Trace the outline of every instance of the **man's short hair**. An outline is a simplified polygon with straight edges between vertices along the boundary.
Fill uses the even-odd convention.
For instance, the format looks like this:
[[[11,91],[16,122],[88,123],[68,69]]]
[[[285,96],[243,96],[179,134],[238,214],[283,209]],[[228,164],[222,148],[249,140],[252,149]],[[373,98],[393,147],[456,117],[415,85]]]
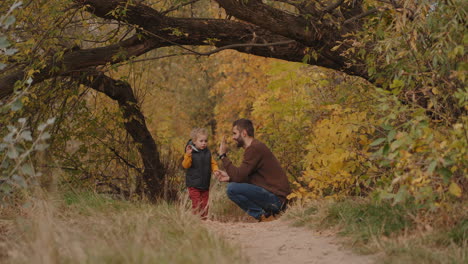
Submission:
[[[237,127],[240,132],[245,129],[247,133],[248,136],[253,137],[254,137],[254,129],[252,121],[248,119],[239,119],[235,121],[234,120],[232,127],[237,126]]]

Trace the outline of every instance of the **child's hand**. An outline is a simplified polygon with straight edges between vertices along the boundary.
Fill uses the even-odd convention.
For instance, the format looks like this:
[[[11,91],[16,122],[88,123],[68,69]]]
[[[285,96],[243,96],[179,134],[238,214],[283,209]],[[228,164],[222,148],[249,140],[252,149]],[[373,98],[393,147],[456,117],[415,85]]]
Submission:
[[[186,150],[186,154],[190,156],[192,153],[192,149],[189,144],[188,146],[187,144]]]

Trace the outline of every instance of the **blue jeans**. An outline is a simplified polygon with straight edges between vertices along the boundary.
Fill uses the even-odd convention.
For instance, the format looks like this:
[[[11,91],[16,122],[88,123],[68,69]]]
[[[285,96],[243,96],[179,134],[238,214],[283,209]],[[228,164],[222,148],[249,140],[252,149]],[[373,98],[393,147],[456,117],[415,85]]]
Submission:
[[[230,199],[251,216],[259,220],[262,215],[264,215],[267,217],[273,214],[276,214],[280,212],[282,204],[281,200],[274,194],[261,187],[252,184],[244,183],[240,183],[230,182],[227,187],[227,194]]]

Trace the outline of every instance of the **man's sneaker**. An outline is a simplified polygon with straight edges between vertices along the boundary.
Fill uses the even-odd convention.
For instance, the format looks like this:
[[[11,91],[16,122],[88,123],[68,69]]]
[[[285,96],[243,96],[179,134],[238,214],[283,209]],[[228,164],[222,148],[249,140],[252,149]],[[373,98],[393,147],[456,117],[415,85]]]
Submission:
[[[258,221],[261,222],[268,222],[273,221],[278,219],[273,215],[271,215],[267,217],[264,215],[262,215]]]

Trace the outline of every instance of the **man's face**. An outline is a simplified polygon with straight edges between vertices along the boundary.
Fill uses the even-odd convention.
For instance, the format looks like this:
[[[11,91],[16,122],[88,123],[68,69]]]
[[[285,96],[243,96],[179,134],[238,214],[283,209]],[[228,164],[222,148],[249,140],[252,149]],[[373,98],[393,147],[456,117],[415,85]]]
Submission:
[[[239,148],[243,147],[245,143],[243,138],[241,134],[242,134],[237,127],[238,126],[234,126],[232,130],[233,136],[232,134],[232,139],[237,142],[237,147]]]

